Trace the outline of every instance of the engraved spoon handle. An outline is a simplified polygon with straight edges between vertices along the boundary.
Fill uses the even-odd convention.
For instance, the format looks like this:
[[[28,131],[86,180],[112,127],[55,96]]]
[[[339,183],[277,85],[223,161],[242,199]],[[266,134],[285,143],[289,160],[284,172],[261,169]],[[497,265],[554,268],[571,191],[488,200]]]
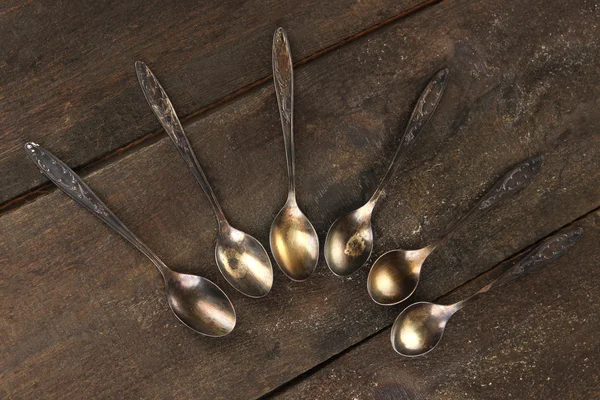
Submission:
[[[25,149],[29,157],[38,167],[54,184],[78,203],[90,211],[131,243],[151,260],[165,277],[165,275],[169,269],[155,253],[154,253],[122,223],[119,219],[99,198],[85,183],[80,177],[58,158],[41,146],[32,142],[25,143]]]
[[[288,173],[288,196],[295,199],[295,157],[293,127],[293,67],[289,42],[287,35],[284,29],[280,27],[275,31],[273,39],[272,56],[272,62],[274,83],[284,139]]]
[[[539,246],[524,256],[520,261],[499,277],[481,290],[481,292],[486,292],[492,288],[501,286],[513,280],[537,270],[551,262],[563,256],[565,252],[577,242],[583,236],[583,228],[579,227],[575,227],[563,231],[553,236],[546,240]]]
[[[138,60],[135,64],[136,71],[139,83],[148,103],[161,124],[175,145],[186,164],[207,196],[213,208],[220,227],[226,226],[228,223],[207,178],[202,169],[192,148],[169,98],[157,79],[146,64]]]
[[[393,175],[395,171],[404,159],[408,149],[416,137],[420,134],[431,118],[439,103],[447,85],[449,70],[445,68],[437,72],[423,91],[414,108],[409,121],[406,127],[399,146],[389,167],[379,185],[369,201],[373,207],[380,197],[385,187]]]
[[[540,168],[543,161],[543,156],[537,156],[523,162],[511,170],[488,191],[470,211],[457,221],[448,229],[444,235],[428,247],[433,249],[448,238],[460,228],[486,211],[492,208],[506,198],[523,188],[537,172]]]
[[[520,277],[525,276],[543,267],[552,261],[557,260],[583,236],[583,228],[579,227],[574,227],[562,231],[547,239],[536,248],[525,255],[513,266],[493,281],[471,296],[453,305],[454,310],[456,311],[462,308],[467,304],[472,302],[493,288],[499,287]]]

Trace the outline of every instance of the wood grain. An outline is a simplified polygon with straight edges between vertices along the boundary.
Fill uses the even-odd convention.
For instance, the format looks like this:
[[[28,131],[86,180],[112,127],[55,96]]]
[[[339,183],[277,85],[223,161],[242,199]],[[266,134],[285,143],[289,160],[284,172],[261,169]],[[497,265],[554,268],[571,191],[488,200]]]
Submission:
[[[528,277],[515,281],[467,307],[452,318],[438,347],[426,356],[412,359],[399,356],[391,348],[388,328],[324,366],[307,378],[267,398],[288,399],[338,399],[342,398],[363,399],[431,400],[502,399],[597,399],[600,395],[600,361],[597,356],[600,351],[600,317],[598,309],[600,277],[598,270],[600,231],[600,212],[596,212],[575,224],[584,227],[584,237],[561,259],[552,263]],[[491,278],[513,265],[513,261],[502,264],[495,270],[475,280],[440,300],[442,304],[450,304],[474,292],[489,282]]]
[[[598,94],[594,82],[598,81],[597,11],[590,2],[569,3],[535,1],[527,4],[514,0],[502,2],[447,1],[340,48],[296,70],[296,158],[298,201],[323,239],[330,222],[368,198],[386,168],[414,102],[432,74],[444,65],[451,69],[450,83],[439,109],[404,166],[397,173],[375,214],[376,256],[393,247],[417,247],[433,239],[465,211],[509,168],[529,156],[542,153],[547,158],[538,178],[515,198],[492,210],[431,255],[423,270],[423,281],[414,299],[434,299],[485,271],[507,257],[600,205],[600,150]],[[12,398],[245,398],[261,396],[390,324],[400,307],[376,307],[366,294],[366,268],[346,279],[334,277],[321,261],[314,276],[304,283],[292,283],[277,271],[272,294],[261,300],[248,300],[229,288],[214,266],[213,244],[216,225],[210,206],[166,137],[88,175],[85,180],[130,227],[174,269],[198,273],[216,281],[227,291],[238,310],[238,325],[232,335],[220,340],[199,337],[178,323],[167,308],[161,278],[141,255],[59,192],[53,192],[0,217],[0,356],[0,389]],[[267,243],[269,225],[286,198],[286,176],[283,143],[273,88],[267,83],[188,124],[190,140],[232,224]],[[163,82],[176,106],[183,103],[173,81]],[[67,153],[51,141],[41,143],[61,157]],[[142,117],[151,124],[154,117],[148,108]],[[159,77],[166,76],[159,65],[152,67]],[[27,174],[37,173],[34,165],[27,165]]]
[[[176,105],[182,116],[190,115],[269,75],[271,38],[276,26],[285,26],[291,36],[295,61],[303,59],[378,23],[401,13],[418,4],[420,0],[387,1],[383,0],[338,0],[332,3],[309,0],[264,1],[187,1],[168,2],[152,0],[118,1],[70,1],[41,0],[32,2],[5,2],[0,8],[0,100],[0,205],[47,180],[30,172],[20,147],[23,142],[33,140],[51,145],[73,167],[84,165],[158,130],[158,122],[145,118],[147,106],[139,90],[133,67],[135,61],[142,60],[163,73],[160,77],[177,99]]]

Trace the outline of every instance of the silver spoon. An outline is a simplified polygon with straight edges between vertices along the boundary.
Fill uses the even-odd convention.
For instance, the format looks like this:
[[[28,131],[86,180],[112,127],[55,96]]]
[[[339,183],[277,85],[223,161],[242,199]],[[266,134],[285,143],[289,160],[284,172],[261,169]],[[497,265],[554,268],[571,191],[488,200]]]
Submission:
[[[236,289],[247,296],[256,298],[265,296],[271,289],[273,281],[273,274],[271,262],[264,248],[257,239],[231,226],[227,220],[205,175],[202,170],[173,107],[166,93],[156,78],[145,63],[138,61],[135,65],[139,82],[148,103],[180,153],[182,157],[199,184],[206,194],[214,210],[219,225],[215,254],[217,264],[220,271],[227,281]]]
[[[570,228],[553,236],[545,241],[537,248],[523,257],[519,262],[499,277],[468,298],[451,305],[442,305],[426,302],[418,302],[407,307],[396,319],[391,330],[391,340],[394,350],[401,355],[412,357],[423,355],[435,348],[441,339],[448,321],[453,314],[491,289],[502,285],[540,268],[548,263],[561,257],[583,234],[583,228]]]
[[[273,40],[272,59],[274,83],[283,131],[289,181],[287,201],[272,223],[270,231],[270,247],[277,263],[282,271],[291,279],[295,281],[302,281],[308,278],[315,270],[319,256],[319,242],[317,234],[313,226],[297,205],[295,190],[294,142],[293,129],[293,70],[289,43],[286,33],[282,28],[278,28],[275,32]]]
[[[373,301],[381,305],[393,305],[405,300],[416,290],[420,277],[421,269],[425,260],[434,249],[444,242],[460,228],[498,203],[509,195],[513,194],[523,187],[534,176],[541,166],[544,159],[540,156],[530,159],[520,164],[509,172],[500,180],[492,188],[469,212],[451,226],[444,235],[426,247],[416,250],[405,250],[399,249],[386,252],[375,261],[369,273],[367,284],[368,292]]]
[[[414,109],[399,146],[387,171],[373,195],[366,204],[354,211],[336,220],[329,229],[324,246],[325,259],[331,271],[337,276],[348,276],[363,266],[369,258],[373,247],[373,236],[371,220],[373,210],[375,206],[397,167],[404,161],[408,149],[430,119],[438,105],[447,83],[449,71],[445,68],[437,72],[420,97]]]
[[[232,331],[236,323],[236,316],[234,308],[226,294],[215,284],[209,280],[199,276],[175,272],[170,269],[119,220],[86,184],[83,180],[64,163],[41,146],[32,142],[28,142],[24,145],[28,156],[53,183],[78,203],[86,208],[130,242],[153,262],[163,277],[165,284],[167,299],[171,309],[180,321],[193,330],[207,336],[218,337],[226,335]]]

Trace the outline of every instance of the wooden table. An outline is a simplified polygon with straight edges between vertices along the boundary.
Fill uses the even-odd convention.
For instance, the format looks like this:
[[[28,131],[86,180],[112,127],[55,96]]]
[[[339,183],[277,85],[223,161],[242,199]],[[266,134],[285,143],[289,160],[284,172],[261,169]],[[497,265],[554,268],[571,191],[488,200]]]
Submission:
[[[590,399],[600,398],[600,69],[600,9],[595,1],[367,0],[203,1],[6,1],[0,7],[0,355],[0,399],[170,398],[237,399],[268,397],[299,399]],[[321,260],[314,276],[304,283],[292,283],[277,269],[272,294],[260,300],[248,299],[233,290],[218,273],[213,254],[216,224],[207,201],[147,105],[135,79],[134,61],[148,62],[172,98],[203,166],[233,224],[267,243],[270,223],[285,200],[286,176],[283,142],[270,72],[271,36],[277,25],[288,30],[296,69],[296,142],[299,202],[323,239],[332,220],[366,200],[387,167],[414,102],[433,73],[446,65],[452,74],[440,108],[407,161],[396,174],[374,217],[376,241],[374,257],[394,247],[415,248],[431,241],[463,213],[508,169],[529,156],[543,154],[546,160],[540,174],[525,190],[465,228],[426,261],[420,288],[410,301],[423,299],[450,302],[472,292],[510,266],[519,255],[553,233],[571,225],[584,226],[584,239],[564,257],[533,276],[504,287],[455,316],[437,350],[414,361],[394,354],[389,343],[389,327],[404,305],[385,308],[371,302],[365,289],[368,267],[347,278],[334,277]],[[179,324],[167,307],[161,277],[140,253],[47,182],[25,155],[22,146],[28,140],[39,142],[76,169],[128,226],[175,269],[207,276],[225,289],[238,310],[238,324],[233,334],[221,339],[204,338]]]

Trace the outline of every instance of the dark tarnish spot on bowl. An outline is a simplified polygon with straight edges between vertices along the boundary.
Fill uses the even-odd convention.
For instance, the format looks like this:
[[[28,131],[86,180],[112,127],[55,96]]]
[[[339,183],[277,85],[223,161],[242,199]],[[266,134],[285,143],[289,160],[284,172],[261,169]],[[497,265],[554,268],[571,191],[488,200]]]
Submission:
[[[348,241],[345,248],[344,253],[351,257],[357,257],[361,255],[364,251],[366,247],[366,243],[365,240],[360,233],[355,233]]]

